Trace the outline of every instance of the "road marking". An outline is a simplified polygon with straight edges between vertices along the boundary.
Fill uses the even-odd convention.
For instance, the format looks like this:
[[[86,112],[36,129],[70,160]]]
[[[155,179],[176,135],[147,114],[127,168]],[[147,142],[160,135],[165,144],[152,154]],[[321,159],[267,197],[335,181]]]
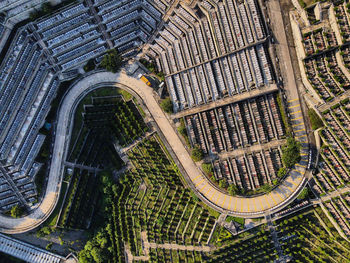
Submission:
[[[291,116],[293,114],[300,113],[301,111],[300,109],[299,111],[291,112],[290,111]]]
[[[243,212],[243,201],[241,201],[241,210],[239,211]]]
[[[300,132],[305,131],[305,129],[301,129],[293,132],[297,133],[295,132]]]
[[[304,135],[297,136],[294,138],[299,138],[307,136],[306,134],[302,134]]]
[[[293,108],[298,107],[301,105],[299,104],[296,105],[287,107],[290,109]]]
[[[254,212],[258,211],[256,206],[255,199],[254,197],[252,200],[253,202]]]
[[[306,153],[302,153],[299,155],[304,156],[309,155]]]
[[[300,122],[302,123],[292,125],[292,127],[294,127],[299,126],[304,124],[304,122]]]
[[[199,175],[194,178],[193,181],[197,180],[201,175],[200,173]]]
[[[212,199],[214,195],[215,191],[214,189],[213,192],[210,197],[209,200],[213,202]]]
[[[212,188],[210,186],[204,195],[205,196],[207,196],[211,189],[212,191]]]
[[[234,208],[234,211],[238,211],[235,209],[237,209],[237,205],[238,201],[236,200]]]
[[[281,201],[283,201],[285,197],[284,195],[277,192],[278,193],[276,193],[278,197],[279,197]],[[282,196],[283,196],[283,197],[282,198]]]
[[[300,171],[296,169],[292,169],[292,171],[299,172],[297,173],[302,174],[301,171]]]
[[[302,116],[297,118],[291,119],[291,121],[302,119],[303,117]]]
[[[199,191],[202,192],[203,190],[208,184],[207,183],[205,184],[204,185]]]
[[[288,101],[288,103],[293,102],[299,100],[298,97],[297,99],[293,99]]]
[[[268,195],[265,195],[266,203],[268,204],[268,208],[271,208],[272,207],[269,202],[267,196]]]
[[[224,194],[224,199],[222,205],[223,209],[224,207],[224,206],[227,196],[228,195]]]
[[[297,164],[294,165],[304,168],[308,167],[305,165],[301,165],[297,163]]]
[[[277,204],[277,203],[273,196],[273,193],[271,191],[270,195],[275,204],[276,206]]]
[[[205,179],[206,178],[202,178],[199,182],[195,184],[195,187],[199,186]]]
[[[229,206],[228,210],[232,209],[231,208],[232,202],[232,196],[230,196],[229,202]]]
[[[259,198],[262,211],[263,209],[264,211],[264,206],[262,200],[262,198]]]
[[[246,202],[247,212],[251,212],[249,205],[249,199],[246,199],[247,203]]]

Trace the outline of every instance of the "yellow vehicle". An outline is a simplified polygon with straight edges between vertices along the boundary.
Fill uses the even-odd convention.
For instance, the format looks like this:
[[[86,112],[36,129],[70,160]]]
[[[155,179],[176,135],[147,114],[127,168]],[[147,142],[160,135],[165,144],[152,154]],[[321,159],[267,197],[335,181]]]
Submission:
[[[140,79],[144,82],[149,86],[151,86],[151,84],[149,80],[144,76],[142,75]]]

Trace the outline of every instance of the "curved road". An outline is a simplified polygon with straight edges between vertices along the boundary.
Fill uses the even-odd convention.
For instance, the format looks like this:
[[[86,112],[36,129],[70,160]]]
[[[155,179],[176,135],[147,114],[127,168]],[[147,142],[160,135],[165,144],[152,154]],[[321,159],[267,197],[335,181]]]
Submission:
[[[42,203],[29,215],[23,218],[15,219],[4,216],[0,216],[0,231],[6,233],[16,233],[25,232],[35,228],[45,221],[49,216],[53,210],[58,200],[64,166],[63,164],[67,153],[67,147],[69,144],[75,109],[78,103],[86,93],[95,88],[99,83],[108,83],[121,84],[126,86],[137,94],[142,98],[144,103],[182,165],[187,174],[185,177],[191,187],[200,197],[205,202],[218,210],[226,212],[234,215],[246,217],[253,217],[262,216],[265,212],[279,209],[290,203],[294,198],[303,185],[308,153],[307,143],[303,143],[303,157],[301,162],[294,167],[281,185],[280,185],[271,192],[267,194],[251,198],[237,197],[233,197],[220,191],[214,187],[206,177],[204,177],[193,161],[176,133],[154,97],[153,90],[140,80],[132,78],[123,73],[98,72],[90,75],[81,80],[74,85],[66,95],[59,111],[55,141],[47,188]],[[295,116],[298,116],[301,112],[297,112]]]

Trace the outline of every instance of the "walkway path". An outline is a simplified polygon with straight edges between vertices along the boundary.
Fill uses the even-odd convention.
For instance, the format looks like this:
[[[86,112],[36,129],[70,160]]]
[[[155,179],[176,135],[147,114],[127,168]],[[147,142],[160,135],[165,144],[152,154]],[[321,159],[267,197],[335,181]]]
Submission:
[[[193,108],[184,110],[175,114],[172,115],[171,118],[181,118],[181,117],[197,113],[198,112],[209,110],[218,107],[233,103],[234,103],[248,99],[278,91],[277,85],[275,84],[269,84],[269,86],[265,86],[261,88],[252,90],[221,99],[217,101],[213,101],[208,103],[204,105],[197,106]]]
[[[4,216],[0,216],[0,231],[8,233],[16,233],[28,231],[38,226],[51,214],[58,200],[64,166],[62,161],[66,159],[67,152],[73,125],[73,120],[72,116],[78,103],[87,93],[101,85],[115,85],[126,89],[138,95],[143,101],[161,131],[181,164],[186,172],[185,177],[188,183],[199,197],[205,202],[220,211],[226,211],[231,214],[246,217],[254,217],[261,216],[265,210],[276,210],[281,208],[288,204],[302,187],[305,170],[307,163],[307,159],[306,155],[298,165],[297,164],[286,178],[284,182],[268,194],[263,195],[252,198],[233,197],[218,190],[200,171],[193,161],[164,113],[160,107],[154,96],[154,91],[142,81],[138,79],[132,78],[123,73],[114,74],[107,72],[98,72],[85,77],[74,85],[66,95],[60,107],[58,118],[56,136],[52,157],[52,162],[50,170],[47,189],[42,202],[38,208],[33,211],[30,215],[22,218],[16,219]]]

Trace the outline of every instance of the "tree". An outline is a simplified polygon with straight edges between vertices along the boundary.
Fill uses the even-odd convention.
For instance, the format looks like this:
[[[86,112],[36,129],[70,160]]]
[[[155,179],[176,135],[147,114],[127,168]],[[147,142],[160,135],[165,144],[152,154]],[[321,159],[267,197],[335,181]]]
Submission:
[[[194,161],[197,162],[203,159],[204,155],[202,149],[197,146],[195,146],[192,151],[192,152],[191,156]]]
[[[170,114],[173,113],[173,105],[171,100],[168,96],[167,98],[163,99],[160,104],[161,107],[165,112]]]
[[[86,72],[93,71],[91,70],[95,69],[95,64],[93,59],[92,59],[88,60],[88,61],[84,67],[84,71]]]
[[[239,192],[237,186],[233,184],[231,184],[227,187],[229,188],[227,189],[229,193],[231,196],[235,196]]]
[[[300,142],[297,142],[294,138],[290,137],[287,138],[287,143],[282,148],[282,161],[284,165],[288,168],[290,168],[295,164],[300,161]]]
[[[21,207],[17,205],[16,205],[12,207],[10,213],[13,218],[19,218],[23,213],[24,212],[22,207]]]
[[[278,174],[277,174],[279,178],[281,178],[285,176],[287,172],[287,169],[285,167],[281,167],[278,171]]]
[[[204,172],[208,175],[212,174],[213,172],[213,167],[211,163],[202,163],[202,165],[201,165]]]
[[[228,185],[226,180],[225,179],[221,179],[219,182],[219,187],[226,189]]]
[[[309,188],[307,187],[305,187],[300,193],[297,198],[300,199],[304,199],[308,197],[309,193]]]
[[[308,115],[311,123],[312,129],[315,130],[324,126],[322,119],[321,119],[315,111],[316,110],[314,110],[310,108],[308,111]]]
[[[118,53],[116,49],[111,49],[113,50],[109,50],[105,56],[103,58],[100,65],[101,67],[106,69],[106,70],[111,72],[116,73],[122,65],[122,58]]]

